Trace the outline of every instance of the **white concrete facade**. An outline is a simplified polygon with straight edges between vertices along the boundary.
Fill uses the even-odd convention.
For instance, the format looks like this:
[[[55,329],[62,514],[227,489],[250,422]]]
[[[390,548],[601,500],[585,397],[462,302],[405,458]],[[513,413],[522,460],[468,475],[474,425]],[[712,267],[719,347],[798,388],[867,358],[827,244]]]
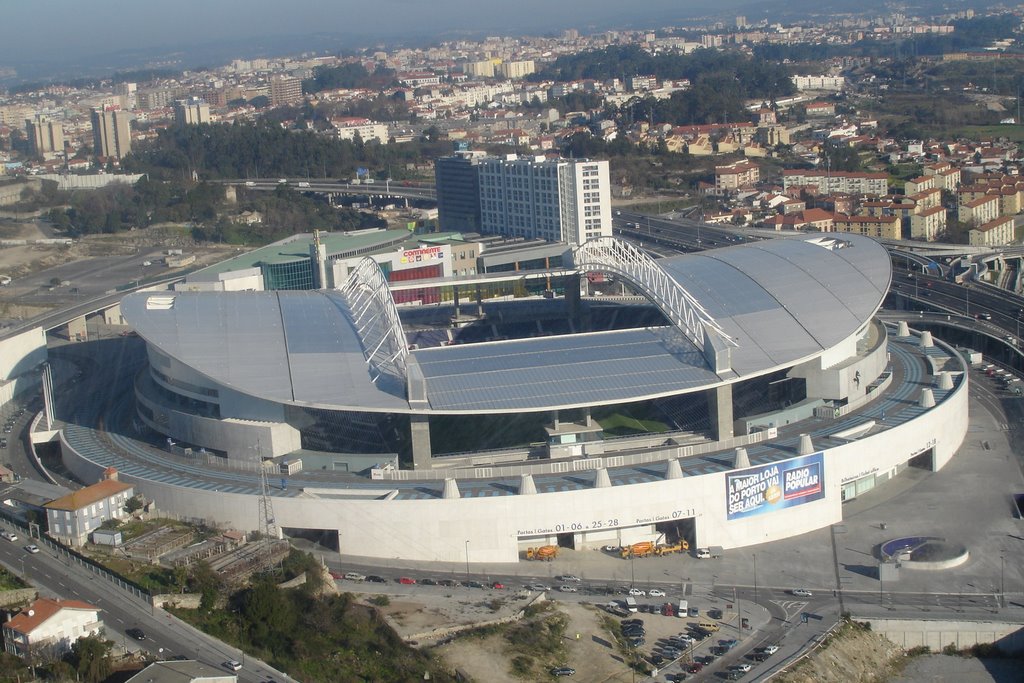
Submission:
[[[379,488],[307,490],[298,495],[274,496],[274,508],[278,524],[285,528],[337,530],[341,554],[428,561],[462,562],[485,563],[517,561],[521,544],[550,542],[559,534],[573,534],[576,547],[585,547],[612,537],[625,543],[638,537],[655,537],[655,523],[693,519],[696,544],[734,548],[796,536],[842,520],[842,485],[865,477],[890,474],[913,458],[931,449],[933,470],[942,468],[960,447],[967,430],[968,379],[964,368],[958,385],[939,404],[911,420],[822,451],[823,498],[773,512],[730,520],[727,513],[726,472],[641,483],[549,493],[441,499],[441,481],[422,482],[422,486],[437,486],[439,498],[390,500],[393,489],[381,480]],[[192,517],[242,529],[259,529],[258,507],[253,496],[200,489],[122,475],[121,479],[132,482],[162,509],[179,511]],[[103,466],[76,453],[62,436],[66,466],[85,481],[98,478]],[[371,528],[373,543],[366,543]]]

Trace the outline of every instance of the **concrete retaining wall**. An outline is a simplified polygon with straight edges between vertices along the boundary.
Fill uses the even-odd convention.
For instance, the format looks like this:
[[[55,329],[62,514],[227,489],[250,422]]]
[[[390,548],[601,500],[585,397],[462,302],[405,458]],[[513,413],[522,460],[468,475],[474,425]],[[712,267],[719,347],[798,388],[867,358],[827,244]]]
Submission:
[[[1021,624],[994,622],[903,620],[899,619],[864,619],[853,617],[854,621],[865,621],[870,624],[873,630],[906,649],[923,646],[927,646],[934,651],[938,651],[952,643],[958,649],[965,649],[977,644],[994,643],[1006,652],[1017,653],[1024,653],[1024,628]]]
[[[201,594],[184,593],[180,594],[159,594],[153,596],[153,603],[155,607],[163,608],[168,607],[175,607],[187,609],[198,609],[201,602]]]

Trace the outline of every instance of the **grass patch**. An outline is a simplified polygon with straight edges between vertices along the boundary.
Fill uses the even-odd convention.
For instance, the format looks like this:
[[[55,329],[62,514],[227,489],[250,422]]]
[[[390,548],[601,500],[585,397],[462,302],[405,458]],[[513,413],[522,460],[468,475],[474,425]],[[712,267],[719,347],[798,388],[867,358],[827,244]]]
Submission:
[[[27,588],[29,584],[27,584],[14,574],[8,571],[4,568],[0,566],[0,591],[15,590]]]
[[[606,434],[614,436],[649,433],[663,433],[669,430],[666,424],[657,420],[643,419],[635,417],[627,411],[613,413],[600,418],[598,422]]]

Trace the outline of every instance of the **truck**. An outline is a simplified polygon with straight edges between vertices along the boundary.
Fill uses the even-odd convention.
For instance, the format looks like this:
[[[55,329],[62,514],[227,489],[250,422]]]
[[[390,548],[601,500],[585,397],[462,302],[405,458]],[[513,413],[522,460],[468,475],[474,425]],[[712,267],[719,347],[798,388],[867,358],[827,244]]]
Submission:
[[[551,561],[556,558],[559,550],[558,545],[547,545],[534,548],[534,547],[527,548],[526,557],[529,560],[534,560]]]
[[[653,542],[649,541],[642,541],[622,548],[619,555],[624,559],[643,557],[653,555],[655,546]]]
[[[689,550],[689,543],[685,540],[682,539],[673,544],[661,544],[656,547],[654,552],[658,556],[662,556],[675,553],[686,552]]]

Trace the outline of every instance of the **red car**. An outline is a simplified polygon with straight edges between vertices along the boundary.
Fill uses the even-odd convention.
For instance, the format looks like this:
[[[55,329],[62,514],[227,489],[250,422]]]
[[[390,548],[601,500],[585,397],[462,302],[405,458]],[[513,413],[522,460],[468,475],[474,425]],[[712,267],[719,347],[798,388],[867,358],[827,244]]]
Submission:
[[[408,577],[400,577],[398,581],[400,584],[404,584],[409,585],[417,583],[416,579]]]
[[[343,578],[343,575],[339,572],[333,570],[329,570],[329,575],[330,575],[332,579],[339,580]]]
[[[687,671],[692,674],[699,673],[703,669],[703,665],[698,662],[693,662],[688,666]]]
[[[491,588],[494,589],[504,589],[505,585],[499,582],[495,582],[491,584]]]

